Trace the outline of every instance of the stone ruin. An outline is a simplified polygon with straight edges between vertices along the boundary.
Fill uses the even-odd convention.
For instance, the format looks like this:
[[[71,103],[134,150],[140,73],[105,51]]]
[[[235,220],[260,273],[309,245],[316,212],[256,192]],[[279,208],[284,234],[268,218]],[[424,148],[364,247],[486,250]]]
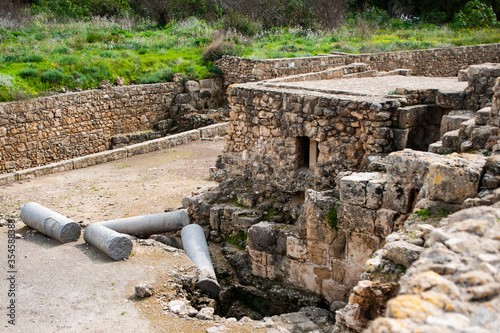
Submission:
[[[335,332],[359,332],[367,328],[369,332],[452,331],[475,332],[499,330],[500,275],[500,211],[497,207],[500,200],[500,137],[498,131],[500,123],[500,64],[473,65],[459,73],[458,77],[434,78],[409,76],[409,70],[379,71],[361,63],[353,63],[317,72],[228,86],[227,92],[231,110],[227,144],[210,175],[220,183],[219,187],[203,190],[184,200],[193,222],[204,226],[212,241],[219,242],[233,235],[243,235],[240,245],[246,246],[241,256],[251,268],[252,276],[311,292],[321,297],[336,314]],[[237,284],[247,289],[259,284],[237,272],[239,279]]]
[[[174,118],[180,126],[184,111],[218,104],[222,88],[214,81],[165,84],[140,87],[123,87],[0,105],[0,133],[10,150],[0,151],[2,165],[0,185],[61,170],[68,170],[163,148],[227,130],[227,146],[209,173],[221,184],[213,188],[201,189],[183,201],[192,222],[201,225],[211,242],[220,244],[225,263],[214,262],[222,289],[218,301],[219,312],[231,316],[265,318],[254,327],[278,331],[370,332],[453,331],[474,332],[499,331],[500,286],[500,156],[500,44],[480,46],[369,55],[343,55],[262,61],[225,57],[218,64],[223,71],[227,89],[230,108],[228,125],[205,128],[159,139],[123,134],[157,120],[158,130],[169,131]],[[29,167],[97,151],[101,153],[25,170],[7,160],[22,160],[25,152],[38,154]],[[261,308],[247,311],[233,305],[244,301]],[[58,140],[70,132],[75,134],[61,149]],[[44,128],[36,130],[36,119],[44,119]],[[148,143],[128,144],[145,139],[154,139]],[[74,130],[85,123],[85,132]],[[110,145],[119,149],[103,152]],[[55,127],[56,138],[43,133],[52,133]],[[138,114],[131,115],[125,105]],[[89,109],[94,119],[86,118]],[[193,123],[187,117],[185,127]]]

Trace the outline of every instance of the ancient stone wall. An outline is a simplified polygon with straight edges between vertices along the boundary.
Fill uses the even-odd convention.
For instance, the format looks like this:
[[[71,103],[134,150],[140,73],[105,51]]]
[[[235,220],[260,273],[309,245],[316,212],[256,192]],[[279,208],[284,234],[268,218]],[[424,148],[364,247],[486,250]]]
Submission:
[[[462,72],[461,79],[468,81],[468,87],[465,92],[466,94],[464,104],[464,108],[468,110],[478,110],[491,105],[492,99],[494,94],[493,89],[497,79],[500,75],[500,64],[480,64],[471,66],[466,70]]]
[[[238,57],[225,56],[215,62],[216,66],[220,68],[223,72],[226,85],[236,83],[240,83],[258,81],[292,75],[323,71],[329,68],[340,66],[344,64],[342,56],[327,56],[307,57],[295,58],[263,59],[261,60]]]
[[[0,104],[0,174],[47,164],[58,161],[104,151],[110,147],[110,138],[114,135],[149,130],[162,119],[178,119],[193,111],[216,107],[221,104],[221,80],[201,80],[200,83],[193,81],[143,85],[114,87],[108,86],[103,89],[57,95],[38,99]]]
[[[221,162],[235,176],[248,176],[257,187],[270,188],[289,193],[303,191],[308,188],[318,188],[331,187],[332,174],[336,174],[340,170],[359,168],[366,154],[388,152],[392,151],[393,135],[392,126],[397,123],[397,109],[401,104],[395,99],[370,100],[361,98],[358,100],[340,96],[317,93],[302,94],[278,89],[247,86],[233,86],[228,89],[228,97],[231,107],[228,143]],[[307,161],[301,154],[308,155]]]
[[[381,71],[389,71],[402,68],[412,70],[412,75],[419,76],[457,76],[459,70],[464,69],[473,64],[490,63],[500,62],[500,44],[479,45],[423,50],[379,53],[353,55],[351,54],[339,53],[327,56],[280,59],[259,60],[236,57],[224,57],[215,64],[223,71],[226,84],[240,83],[265,80],[279,77],[321,71],[338,66],[354,63],[365,63],[373,69]]]

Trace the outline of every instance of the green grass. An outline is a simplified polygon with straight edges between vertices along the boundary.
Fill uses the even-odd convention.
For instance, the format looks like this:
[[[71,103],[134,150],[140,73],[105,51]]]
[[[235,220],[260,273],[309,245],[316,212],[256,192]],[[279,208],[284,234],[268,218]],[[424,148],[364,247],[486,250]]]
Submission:
[[[133,22],[130,18],[114,19],[98,18],[82,21],[55,22],[40,14],[14,31],[0,28],[0,102],[35,97],[59,91],[62,86],[71,90],[95,88],[101,81],[106,79],[112,82],[119,76],[125,78],[125,84],[153,83],[171,81],[174,73],[184,73],[188,79],[202,79],[220,75],[220,70],[210,61],[203,60],[203,51],[213,43],[221,40],[232,45],[234,54],[256,59],[309,56],[334,52],[360,53],[420,49],[439,47],[469,45],[500,42],[500,29],[454,30],[445,26],[441,27],[427,24],[402,25],[398,29],[388,26],[382,29],[365,22],[348,22],[337,30],[321,31],[299,28],[275,28],[260,32],[252,38],[235,32],[219,32],[222,23],[210,24],[194,18],[171,23],[160,29],[146,21]]]

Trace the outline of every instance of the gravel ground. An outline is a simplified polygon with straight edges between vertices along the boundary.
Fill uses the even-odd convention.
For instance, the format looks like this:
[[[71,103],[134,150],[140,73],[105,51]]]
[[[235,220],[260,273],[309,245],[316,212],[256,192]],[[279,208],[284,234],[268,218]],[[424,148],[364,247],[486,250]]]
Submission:
[[[9,296],[9,286],[8,247],[7,226],[0,227],[0,265],[2,272],[0,287],[0,298],[2,313],[0,317],[0,331],[15,332],[204,332],[215,323],[189,319],[179,318],[162,310],[160,299],[164,301],[175,297],[175,291],[170,287],[175,281],[168,276],[172,272],[192,269],[193,265],[183,251],[165,252],[156,247],[140,245],[134,242],[133,256],[124,261],[115,262],[83,241],[82,237],[75,243],[61,244],[25,226],[21,221],[14,227],[20,238],[16,238],[15,279],[15,296]],[[224,141],[200,141],[173,148],[87,168],[36,178],[31,180],[0,187],[0,215],[18,215],[25,202],[35,201],[76,221],[85,224],[105,220],[162,212],[166,209],[180,207],[182,198],[201,186],[212,186],[217,184],[209,180],[208,170],[224,147]],[[132,297],[135,285],[147,281],[156,287],[156,296],[137,301]],[[223,319],[221,323],[232,331],[251,332],[252,326],[238,323],[225,323]],[[6,306],[11,300],[15,300],[15,325],[9,325]]]

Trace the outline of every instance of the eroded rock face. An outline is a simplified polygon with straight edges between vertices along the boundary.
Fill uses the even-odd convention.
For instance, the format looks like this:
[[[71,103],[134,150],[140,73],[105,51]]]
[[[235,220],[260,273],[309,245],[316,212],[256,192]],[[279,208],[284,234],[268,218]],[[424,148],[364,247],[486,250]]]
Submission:
[[[421,257],[411,266],[400,282],[401,286],[400,294],[388,302],[386,316],[375,320],[366,332],[401,332],[412,331],[433,332],[442,331],[484,332],[500,330],[500,223],[499,225],[500,209],[488,207],[477,207],[458,212],[449,217],[447,226],[432,232]]]

